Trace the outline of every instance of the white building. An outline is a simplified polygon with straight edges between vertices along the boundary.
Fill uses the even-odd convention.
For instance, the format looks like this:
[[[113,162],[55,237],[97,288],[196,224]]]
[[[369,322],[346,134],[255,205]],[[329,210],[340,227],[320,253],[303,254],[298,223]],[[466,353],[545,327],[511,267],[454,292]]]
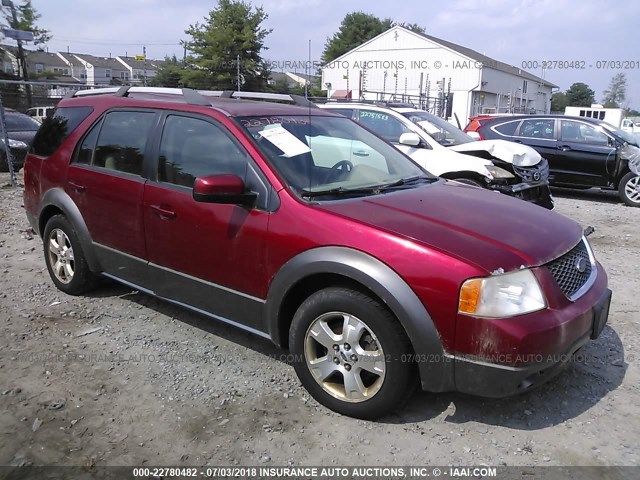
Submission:
[[[322,86],[328,90],[328,97],[377,100],[409,101],[429,110],[440,109],[435,112],[450,119],[457,116],[463,126],[469,118],[477,114],[514,112],[549,113],[553,88],[557,86],[524,70],[490,58],[473,50],[428,35],[416,33],[399,26],[395,26],[322,67]]]

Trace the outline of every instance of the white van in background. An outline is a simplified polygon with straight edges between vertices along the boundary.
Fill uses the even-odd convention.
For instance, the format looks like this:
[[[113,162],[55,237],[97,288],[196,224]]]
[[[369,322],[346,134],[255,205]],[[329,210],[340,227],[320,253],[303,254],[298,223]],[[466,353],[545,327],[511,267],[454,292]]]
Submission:
[[[569,106],[565,108],[564,114],[567,115],[593,118],[604,121],[617,128],[630,133],[640,133],[640,128],[636,126],[632,120],[625,118],[626,113],[624,109],[618,108],[606,108],[599,104],[592,104],[591,107],[573,107]]]
[[[41,123],[46,117],[52,114],[56,107],[54,106],[45,106],[41,107],[33,107],[26,110],[26,115],[30,116]]]

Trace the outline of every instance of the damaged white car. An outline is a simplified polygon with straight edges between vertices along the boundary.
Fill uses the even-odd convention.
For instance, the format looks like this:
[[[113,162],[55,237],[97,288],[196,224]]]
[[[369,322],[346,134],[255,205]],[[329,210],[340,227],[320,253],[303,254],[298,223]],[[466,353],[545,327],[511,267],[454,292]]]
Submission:
[[[553,209],[553,201],[548,185],[549,170],[547,161],[531,147],[502,140],[477,141],[444,120],[425,111],[409,107],[391,104],[385,105],[350,102],[330,102],[318,106],[349,117],[378,134],[432,173],[441,177],[490,189],[534,203],[549,209]]]

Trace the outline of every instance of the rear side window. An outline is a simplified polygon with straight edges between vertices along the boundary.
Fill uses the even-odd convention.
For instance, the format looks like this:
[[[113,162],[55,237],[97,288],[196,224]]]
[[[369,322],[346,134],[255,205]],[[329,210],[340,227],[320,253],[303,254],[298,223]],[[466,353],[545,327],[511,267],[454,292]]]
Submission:
[[[401,135],[410,131],[407,127],[406,127],[397,119],[385,113],[376,111],[362,110],[359,113],[359,122],[369,128],[387,141],[393,143],[398,143]]]
[[[503,123],[498,125],[494,127],[495,130],[503,135],[509,136],[513,136],[515,133],[517,126],[519,122],[517,121],[513,121],[511,122]]]
[[[45,118],[42,123],[34,139],[31,150],[35,155],[47,157],[53,154],[60,146],[63,142],[79,125],[84,120],[89,116],[93,109],[90,107],[59,107],[53,115]]]
[[[352,109],[338,108],[340,109],[330,109],[331,112],[342,115],[348,118],[352,118],[354,110]]]
[[[519,136],[532,138],[553,139],[554,137],[554,124],[555,120],[551,119],[526,119],[528,120],[523,120],[519,130]]]
[[[150,112],[127,112],[112,112],[107,114],[104,119],[99,133],[93,158],[93,165],[98,167],[141,176],[143,171],[144,153],[148,137],[157,114]],[[84,151],[83,159],[89,154]]]

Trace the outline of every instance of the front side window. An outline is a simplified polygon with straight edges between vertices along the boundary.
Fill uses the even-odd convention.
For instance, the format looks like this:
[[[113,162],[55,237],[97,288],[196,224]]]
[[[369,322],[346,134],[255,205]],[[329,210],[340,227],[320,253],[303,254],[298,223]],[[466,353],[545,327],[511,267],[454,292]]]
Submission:
[[[200,119],[175,115],[169,115],[166,120],[162,136],[158,166],[158,181],[192,188],[196,178],[216,174],[233,174],[245,179],[249,160],[248,154],[232,140],[221,127]]]
[[[93,165],[125,173],[137,175],[142,175],[144,155],[147,140],[155,119],[155,113],[149,112],[138,112],[125,111],[108,113],[105,117],[99,134],[93,159]]]
[[[400,136],[404,133],[410,132],[410,130],[397,119],[387,113],[369,110],[360,110],[358,117],[360,123],[373,131],[387,141],[393,143],[398,143]]]
[[[329,200],[346,195],[373,195],[381,193],[387,188],[412,188],[415,184],[435,180],[432,176],[420,168],[395,148],[347,118],[328,116],[293,116],[242,117],[237,120],[253,139],[263,155],[289,186],[302,197],[318,197],[326,195]]]
[[[444,146],[453,146],[473,142],[474,139],[442,118],[436,116],[424,111],[413,111],[402,114],[417,125],[430,136],[439,143]]]
[[[608,145],[609,141],[609,137],[601,130],[580,122],[562,120],[561,123],[560,137],[561,141],[572,142],[587,143],[601,145]]]
[[[533,138],[550,139],[550,140],[554,139],[554,126],[555,120],[551,119],[527,119],[522,122],[519,132],[519,136],[524,137]]]

